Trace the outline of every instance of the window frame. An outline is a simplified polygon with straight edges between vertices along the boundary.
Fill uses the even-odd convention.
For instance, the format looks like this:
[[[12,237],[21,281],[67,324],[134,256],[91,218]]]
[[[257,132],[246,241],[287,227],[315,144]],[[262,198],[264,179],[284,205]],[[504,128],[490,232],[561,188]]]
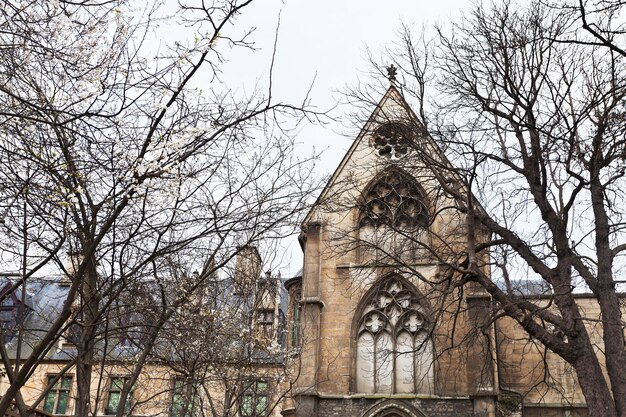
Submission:
[[[428,303],[415,286],[398,274],[392,273],[382,278],[365,293],[360,302],[353,320],[353,348],[351,392],[371,395],[422,394],[433,394],[435,390],[435,355],[433,341],[431,334],[432,325],[428,319],[431,315]],[[411,358],[412,364],[412,390],[408,392],[398,389],[398,379],[402,377],[398,361],[405,357],[405,351],[400,349],[406,341],[399,338],[410,335],[413,345]],[[388,307],[392,309],[408,301],[408,305],[398,312],[395,321],[382,310]],[[419,316],[421,323],[410,322],[413,329],[408,329],[406,319],[413,315]],[[380,375],[381,370],[390,384],[388,391],[381,386]],[[389,289],[394,285],[399,285],[398,297],[390,296]],[[417,374],[423,363],[429,363],[428,372],[424,374]],[[389,302],[384,306],[378,306],[378,299],[384,296]],[[385,349],[382,362],[377,357],[379,349]],[[368,346],[370,350],[367,356],[362,356],[361,347],[367,351]],[[371,359],[371,369],[367,366],[367,359]],[[368,322],[372,318],[380,321],[376,323]],[[371,339],[371,345],[367,344],[368,334]],[[391,346],[390,352],[384,346]],[[402,292],[405,297],[400,299]],[[371,371],[371,377],[366,374]],[[391,359],[386,359],[388,354]]]
[[[301,303],[302,295],[300,291],[296,291],[293,296],[291,312],[291,325],[290,340],[292,348],[299,348],[301,341],[301,322],[302,308]]]
[[[73,383],[73,374],[67,374],[61,375],[55,374],[46,374],[46,393],[43,404],[43,410],[50,414],[59,415],[69,415],[68,411],[71,409],[70,405]],[[65,410],[59,410],[60,400],[63,393],[66,394]],[[48,408],[48,400],[52,397],[54,398],[51,411]],[[69,387],[65,387],[63,383],[69,380]],[[55,383],[51,382],[57,379]]]
[[[256,324],[259,330],[260,335],[264,337],[269,338],[273,336],[275,319],[276,315],[274,309],[257,309],[256,315],[257,317]]]
[[[254,379],[246,382],[242,388],[242,393],[240,403],[240,413],[241,417],[267,417],[270,411],[269,402],[271,398],[271,390],[269,380],[262,378]],[[265,404],[263,410],[258,410],[259,404],[259,398],[264,398]],[[262,390],[259,389],[259,384],[265,384],[265,388]],[[248,403],[250,406],[250,410],[244,410]],[[247,398],[249,398],[250,402],[247,402]]]
[[[400,121],[389,121],[379,125],[372,133],[370,141],[371,146],[375,149],[376,155],[381,158],[391,161],[396,161],[401,159],[410,152],[415,140],[416,135],[408,125]]]
[[[415,230],[428,228],[432,221],[424,191],[417,181],[410,175],[399,168],[393,167],[384,170],[374,177],[363,190],[358,204],[359,210],[359,227],[370,226],[377,228],[384,225],[388,226],[391,230]],[[410,203],[414,205],[415,211],[407,210],[406,206]]]
[[[109,416],[117,414],[119,406],[119,402],[121,399],[121,395],[125,385],[132,377],[125,375],[113,375],[109,377],[106,401],[104,404],[103,414]],[[134,389],[130,388],[132,389],[128,392],[128,398],[126,403],[124,412],[126,415],[130,415],[129,411],[130,412],[134,404],[133,397]],[[110,394],[118,394],[117,404],[114,409],[111,406],[111,401],[112,395]],[[115,389],[114,382],[116,380],[120,380],[122,385],[119,385],[119,389]]]
[[[172,393],[170,401],[169,414],[170,417],[189,417],[193,416],[195,408],[197,407],[196,394],[195,392],[184,392],[187,390],[193,390],[193,388],[190,384],[186,384],[184,378],[174,378],[172,381]],[[185,408],[184,401],[190,399],[191,399],[191,404]],[[177,404],[177,400],[184,402],[181,404]],[[187,399],[185,395],[190,395]],[[178,406],[180,409],[175,411]]]

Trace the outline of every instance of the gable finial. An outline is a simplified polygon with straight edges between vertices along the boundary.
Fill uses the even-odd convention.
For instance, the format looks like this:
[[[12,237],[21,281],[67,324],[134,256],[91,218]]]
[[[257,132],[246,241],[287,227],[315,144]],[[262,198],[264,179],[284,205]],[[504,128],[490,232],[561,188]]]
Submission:
[[[386,67],[387,73],[388,74],[387,77],[391,83],[391,84],[395,84],[397,72],[397,67],[394,66],[396,65],[391,64],[390,66]]]

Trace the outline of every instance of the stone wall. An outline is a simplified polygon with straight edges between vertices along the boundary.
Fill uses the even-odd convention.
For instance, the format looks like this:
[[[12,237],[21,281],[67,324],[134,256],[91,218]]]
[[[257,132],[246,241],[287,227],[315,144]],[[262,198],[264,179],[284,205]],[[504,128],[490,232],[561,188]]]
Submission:
[[[368,398],[347,398],[343,399],[320,399],[318,405],[318,417],[359,417],[364,415],[377,406],[384,408],[385,406],[401,408],[403,405],[407,407],[407,411],[410,410],[418,416],[420,412],[424,415],[430,417],[468,417],[473,416],[473,402],[469,399],[393,399],[395,400]]]

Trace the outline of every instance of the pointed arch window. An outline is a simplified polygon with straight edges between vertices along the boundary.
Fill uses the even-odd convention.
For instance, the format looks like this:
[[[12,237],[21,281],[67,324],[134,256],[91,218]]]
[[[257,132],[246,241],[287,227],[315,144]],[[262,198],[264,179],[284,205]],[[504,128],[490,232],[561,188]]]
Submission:
[[[431,394],[433,385],[433,361],[432,342],[429,337],[429,329],[426,312],[417,293],[397,275],[384,279],[374,292],[370,293],[356,324],[356,391],[362,393],[418,393]]]
[[[427,227],[429,223],[429,215],[420,189],[411,177],[396,169],[392,169],[379,176],[377,180],[368,186],[364,193],[359,222],[359,226],[375,226],[385,225],[395,228],[410,228]]]

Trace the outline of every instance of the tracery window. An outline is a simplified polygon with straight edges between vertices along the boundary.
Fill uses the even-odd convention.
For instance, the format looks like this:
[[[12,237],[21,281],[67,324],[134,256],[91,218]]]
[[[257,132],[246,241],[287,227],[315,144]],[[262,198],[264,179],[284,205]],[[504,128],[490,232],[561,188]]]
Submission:
[[[420,191],[412,178],[398,170],[394,169],[383,174],[372,184],[368,187],[364,194],[364,201],[361,208],[360,226],[375,226],[386,225],[395,228],[407,228],[426,227],[429,222],[429,216]]]
[[[361,393],[420,393],[431,394],[433,383],[433,362],[432,343],[429,337],[429,329],[426,313],[417,294],[397,276],[392,276],[385,279],[368,298],[356,326],[356,390]]]
[[[411,129],[405,124],[397,122],[389,122],[391,123],[386,123],[377,128],[373,133],[372,144],[377,151],[378,155],[392,160],[396,160],[401,158],[406,155],[409,151],[413,136]]]

